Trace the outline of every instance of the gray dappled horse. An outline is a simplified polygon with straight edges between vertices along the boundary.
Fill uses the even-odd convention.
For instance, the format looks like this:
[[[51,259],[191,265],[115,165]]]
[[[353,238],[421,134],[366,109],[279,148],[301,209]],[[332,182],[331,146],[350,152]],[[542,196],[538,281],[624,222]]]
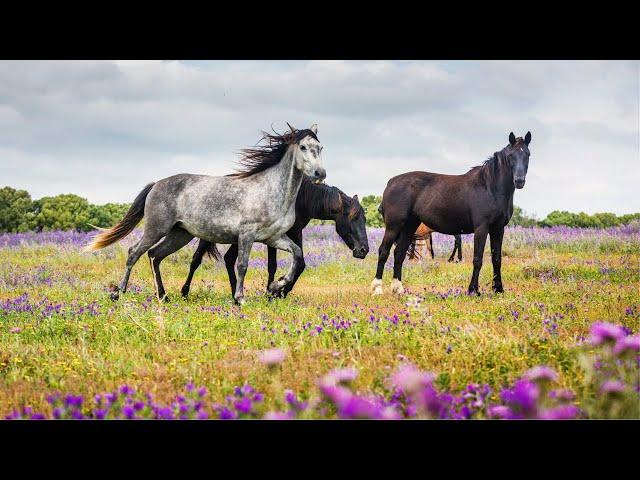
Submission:
[[[119,297],[119,291],[125,292],[132,267],[147,250],[152,268],[158,300],[167,300],[159,269],[162,260],[184,246],[195,237],[214,243],[238,244],[238,259],[236,264],[238,280],[234,295],[235,303],[244,304],[243,286],[252,243],[259,242],[293,254],[293,262],[287,274],[268,286],[269,293],[279,295],[296,276],[302,262],[302,250],[286,234],[296,220],[295,203],[304,174],[319,182],[327,176],[321,158],[322,146],[317,137],[317,124],[309,129],[298,130],[292,127],[290,132],[280,135],[263,132],[265,144],[244,150],[240,163],[243,167],[239,172],[225,176],[178,174],[149,184],[141,191],[122,220],[113,227],[98,234],[86,250],[96,250],[112,244],[129,234],[144,216],[145,222],[142,239],[129,249],[125,272],[119,287],[115,288],[111,295],[114,300]]]

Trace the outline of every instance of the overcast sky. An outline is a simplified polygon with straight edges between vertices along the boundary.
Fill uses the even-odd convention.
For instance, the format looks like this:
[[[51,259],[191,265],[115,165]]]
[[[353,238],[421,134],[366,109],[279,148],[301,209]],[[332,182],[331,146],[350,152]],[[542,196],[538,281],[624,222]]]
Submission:
[[[177,173],[229,174],[233,169],[238,149],[256,144],[263,129],[285,130],[287,121],[301,129],[318,122],[328,182],[351,195],[382,194],[388,178],[413,169],[460,175],[506,145],[510,130],[519,136],[532,131],[531,157],[526,186],[515,193],[515,204],[541,218],[554,209],[589,212],[612,211],[619,214],[640,211],[640,85],[639,62],[527,61],[340,61],[82,62],[0,61],[0,187],[6,185],[28,190],[34,198],[62,193],[77,193],[94,203],[131,202],[146,183]]]

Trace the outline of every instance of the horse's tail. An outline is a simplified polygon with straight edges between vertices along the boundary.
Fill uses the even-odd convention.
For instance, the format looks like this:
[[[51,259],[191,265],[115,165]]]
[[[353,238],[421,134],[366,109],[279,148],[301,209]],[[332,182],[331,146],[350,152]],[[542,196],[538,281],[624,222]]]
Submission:
[[[210,243],[207,247],[206,252],[209,256],[210,257],[217,261],[221,261],[222,257],[222,256],[217,247],[215,243]]]
[[[418,239],[420,239],[418,235],[414,233],[412,240],[412,241],[407,251],[408,258],[412,260],[414,259],[418,259],[418,260],[422,258],[421,254],[417,251],[416,247],[416,243]]]
[[[147,195],[155,184],[155,181],[143,187],[145,188],[140,192],[123,218],[114,226],[101,232],[94,237],[91,244],[87,245],[84,250],[87,251],[92,251],[100,249],[112,244],[128,235],[131,232],[144,216],[144,208]]]

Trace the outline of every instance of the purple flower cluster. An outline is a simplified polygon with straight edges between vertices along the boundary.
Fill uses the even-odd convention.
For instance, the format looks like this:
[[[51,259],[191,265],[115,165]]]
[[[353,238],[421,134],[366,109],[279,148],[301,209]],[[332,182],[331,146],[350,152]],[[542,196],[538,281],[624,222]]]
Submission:
[[[100,314],[98,303],[94,301],[91,304],[83,305],[74,302],[70,304],[58,303],[52,303],[45,296],[38,301],[30,299],[28,293],[24,293],[16,298],[10,298],[0,302],[0,313],[8,314],[17,313],[25,313],[30,315],[40,314],[41,317],[50,317],[54,315],[68,316],[87,315],[96,316]]]
[[[436,388],[436,377],[431,373],[422,371],[403,356],[397,357],[404,362],[389,379],[389,396],[357,393],[352,387],[358,376],[358,371],[352,368],[336,369],[321,377],[318,383],[320,398],[316,401],[302,401],[291,389],[284,392],[285,411],[271,411],[261,416],[259,408],[265,397],[248,384],[235,388],[224,404],[207,405],[204,401],[207,390],[188,383],[185,393],[176,396],[174,401],[168,405],[157,404],[149,393],[141,397],[127,384],[115,391],[94,396],[94,406],[87,405],[82,396],[57,393],[48,397],[54,419],[206,419],[212,417],[223,419],[295,419],[302,415],[335,416],[342,419],[391,419],[414,418],[455,419],[489,418],[500,419],[571,419],[584,417],[599,418],[640,418],[640,388],[638,371],[640,364],[640,337],[624,327],[602,322],[592,324],[589,347],[597,349],[600,353],[593,365],[595,376],[595,399],[583,409],[573,404],[576,395],[568,390],[551,390],[552,385],[560,379],[558,373],[548,366],[540,365],[530,369],[511,385],[499,392],[499,403],[487,404],[492,391],[488,385],[471,384],[456,394]],[[260,352],[259,356],[266,365],[279,365],[286,357],[282,350],[274,349]],[[6,419],[34,419],[45,418],[44,414],[35,412],[28,406],[6,415]]]
[[[592,374],[594,378],[595,398],[591,403],[592,415],[597,418],[617,418],[640,417],[640,334],[632,335],[632,331],[626,327],[605,322],[596,322],[591,327],[589,343],[587,347],[595,348],[597,352],[592,358]]]
[[[233,394],[226,397],[226,404],[216,404],[212,407],[217,413],[219,419],[227,420],[247,418],[258,418],[258,413],[256,409],[257,405],[264,401],[264,395],[256,390],[248,384],[241,387],[235,387]]]
[[[577,418],[581,413],[578,407],[569,403],[574,397],[573,393],[565,391],[561,392],[548,390],[550,384],[558,379],[557,373],[551,368],[544,366],[537,366],[526,372],[521,379],[517,380],[511,387],[503,389],[500,394],[502,404],[490,406],[487,413],[490,418],[505,419],[538,419],[557,420]]]

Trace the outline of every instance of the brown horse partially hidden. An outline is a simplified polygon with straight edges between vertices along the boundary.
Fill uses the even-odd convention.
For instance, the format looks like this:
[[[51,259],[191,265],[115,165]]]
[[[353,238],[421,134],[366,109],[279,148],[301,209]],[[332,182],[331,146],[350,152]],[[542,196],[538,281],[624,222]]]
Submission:
[[[423,255],[420,251],[428,249],[433,260],[434,258],[433,243],[432,236],[433,230],[428,227],[423,223],[421,223],[415,233],[411,244],[408,249],[407,255],[410,260],[420,260]],[[458,261],[462,261],[461,240],[461,235],[455,235],[454,248],[447,262],[453,262],[455,257],[456,252],[458,252]]]
[[[504,292],[501,277],[501,250],[505,226],[512,216],[514,191],[524,187],[530,154],[528,147],[532,135],[528,131],[524,138],[517,137],[511,132],[509,136],[509,144],[500,151],[495,153],[480,166],[476,166],[463,175],[445,175],[419,171],[402,174],[389,180],[384,192],[381,207],[385,225],[385,232],[380,248],[376,275],[371,285],[374,294],[382,294],[382,274],[392,245],[396,243],[394,254],[394,275],[392,283],[392,292],[400,294],[405,292],[401,282],[402,264],[415,232],[421,222],[436,232],[452,235],[474,233],[474,244],[473,273],[468,289],[469,293],[479,294],[478,281],[487,234],[490,238],[494,276],[492,288],[496,292]]]

